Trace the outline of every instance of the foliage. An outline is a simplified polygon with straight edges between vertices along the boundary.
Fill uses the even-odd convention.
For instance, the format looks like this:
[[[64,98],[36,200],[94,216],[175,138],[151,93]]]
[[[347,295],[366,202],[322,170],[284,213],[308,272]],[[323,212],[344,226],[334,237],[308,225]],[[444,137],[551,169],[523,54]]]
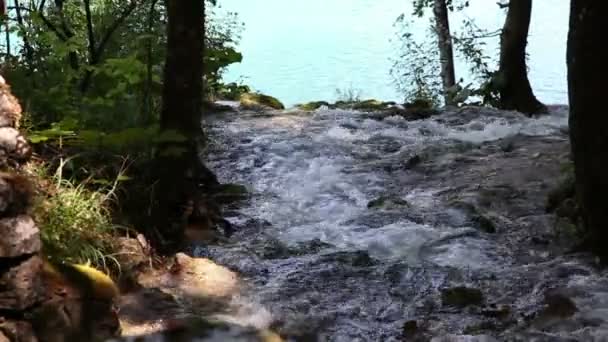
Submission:
[[[166,45],[166,16],[164,2],[159,0],[134,0],[121,2],[98,0],[90,0],[91,21],[87,21],[87,8],[84,2],[45,1],[21,0],[16,2],[21,10],[19,14],[14,9],[9,13],[8,30],[14,33],[8,37],[13,51],[4,51],[3,72],[28,112],[33,127],[39,131],[52,130],[67,120],[77,122],[74,132],[97,130],[101,132],[110,132],[139,127],[147,127],[158,122],[162,91],[162,76]],[[235,13],[224,13],[208,0],[206,21],[205,78],[208,92],[214,93],[238,91],[242,87],[224,86],[221,79],[225,66],[242,61],[242,55],[236,50],[242,26]]]
[[[422,100],[436,104],[440,103],[439,102],[442,87],[441,80],[438,73],[440,69],[439,60],[439,56],[432,30],[427,30],[427,39],[417,40],[412,32],[414,21],[406,19],[405,14],[398,17],[395,25],[400,26],[399,39],[399,56],[394,61],[391,70],[395,86],[400,93],[404,95],[405,102],[413,102],[417,100]]]
[[[149,179],[151,160],[160,142],[180,142],[187,138],[174,131],[159,131],[163,75],[167,41],[165,1],[156,0],[107,1],[103,0],[77,1],[52,1],[14,0],[11,5],[4,30],[8,30],[0,56],[2,65],[2,75],[9,83],[24,108],[24,126],[37,153],[47,164],[36,169],[45,192],[36,209],[36,218],[41,227],[45,251],[50,257],[75,262],[89,261],[101,266],[113,257],[112,237],[116,229],[112,222],[132,224],[136,215],[148,215],[143,209],[121,217],[114,216],[125,204],[122,199],[128,196],[124,190],[129,187],[140,190],[151,187],[153,181]],[[242,25],[235,13],[223,13],[215,5],[215,1],[206,0],[205,45],[205,91],[237,96],[249,89],[241,84],[223,85],[221,77],[227,65],[241,61],[242,56],[236,49]],[[129,156],[137,178],[127,184],[120,183],[130,179],[124,175],[120,156]],[[140,191],[136,196],[145,197],[150,192]],[[57,169],[56,175],[50,175],[46,169]],[[122,207],[117,209],[118,197]]]
[[[361,91],[360,89],[356,89],[351,86],[351,87],[343,89],[336,88],[338,89],[335,90],[336,96],[336,101],[339,102],[343,102],[350,103],[359,102],[361,99]]]
[[[407,103],[417,99],[439,104],[441,100],[442,88],[440,74],[439,53],[436,42],[437,38],[432,18],[424,36],[416,36],[414,28],[420,18],[425,18],[425,9],[433,4],[433,0],[414,0],[414,16],[419,19],[409,19],[403,14],[397,18],[395,25],[398,29],[399,56],[393,61],[391,72],[396,88],[403,94]],[[495,73],[490,67],[490,58],[484,53],[485,39],[497,36],[499,32],[489,32],[480,28],[469,18],[465,18],[462,23],[460,33],[453,30],[452,37],[457,57],[464,61],[469,67],[469,74],[474,78],[465,84],[463,77],[459,80],[454,88],[449,90],[456,103],[472,103],[486,105],[494,105],[498,94],[496,84]],[[447,4],[450,11],[460,11],[469,6],[469,1],[448,1]]]
[[[46,191],[46,195],[39,199],[34,211],[34,216],[40,228],[45,255],[50,258],[64,261],[81,263],[90,262],[95,265],[107,268],[109,261],[115,262],[114,258],[115,248],[113,244],[113,236],[116,228],[111,222],[111,216],[109,210],[109,203],[113,197],[120,178],[108,185],[94,190],[88,188],[86,183],[78,184],[62,177],[61,166],[54,175],[50,176],[45,168],[37,164],[35,171],[46,186],[42,186]]]

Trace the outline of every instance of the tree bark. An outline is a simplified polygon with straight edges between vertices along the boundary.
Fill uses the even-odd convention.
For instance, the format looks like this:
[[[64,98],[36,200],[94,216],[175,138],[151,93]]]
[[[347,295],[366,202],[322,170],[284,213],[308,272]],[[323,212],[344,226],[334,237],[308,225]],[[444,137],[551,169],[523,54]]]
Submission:
[[[164,72],[163,100],[160,123],[162,132],[174,131],[187,139],[180,141],[164,141],[159,144],[157,155],[158,180],[156,194],[156,209],[154,213],[158,231],[162,237],[162,243],[169,251],[182,241],[186,220],[184,215],[186,204],[195,194],[197,187],[206,173],[198,154],[198,148],[204,137],[201,127],[203,92],[204,4],[203,0],[190,1],[176,0],[166,1],[168,19],[167,34],[167,53]],[[207,178],[213,183],[217,183],[216,177],[212,176]]]
[[[21,6],[19,0],[14,0],[15,12],[18,25],[23,34],[22,40],[25,52],[25,56],[29,69],[30,76],[34,71],[34,51],[30,43],[28,33],[21,12]]]
[[[149,10],[147,32],[148,36],[146,44],[146,80],[143,91],[142,119],[142,123],[146,125],[150,124],[153,120],[152,116],[153,108],[152,98],[153,76],[153,31],[155,22],[156,8],[158,0],[151,0]]]
[[[453,51],[452,39],[450,31],[447,5],[445,0],[434,0],[433,9],[435,20],[435,27],[440,55],[441,75],[443,86],[445,104],[453,104],[453,95],[450,90],[452,89],[455,84],[455,73]]]
[[[567,54],[569,96],[570,104],[570,115],[569,119],[571,143],[575,167],[577,194],[582,211],[584,225],[586,229],[590,246],[604,261],[608,261],[608,202],[606,198],[608,191],[608,153],[608,114],[605,105],[605,81],[608,77],[605,64],[608,59],[608,53],[604,47],[606,31],[608,33],[608,21],[604,18],[608,10],[608,3],[604,0],[571,0],[570,27]]]
[[[500,104],[501,108],[509,110],[516,110],[524,113],[531,114],[546,111],[546,107],[539,101],[538,101],[533,93],[527,74],[526,57],[526,47],[531,17],[532,5],[532,0],[512,0],[509,4],[506,20],[501,35],[501,48],[498,84],[500,93]]]

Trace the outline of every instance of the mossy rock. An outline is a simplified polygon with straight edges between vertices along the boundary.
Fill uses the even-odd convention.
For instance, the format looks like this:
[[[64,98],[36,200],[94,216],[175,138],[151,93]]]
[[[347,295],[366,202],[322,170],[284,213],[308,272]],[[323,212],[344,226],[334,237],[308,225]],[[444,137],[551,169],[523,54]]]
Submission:
[[[307,111],[313,111],[318,109],[323,106],[327,106],[329,108],[333,107],[327,102],[325,101],[313,101],[306,103],[297,105],[296,107],[302,110]]]
[[[387,110],[396,105],[396,102],[386,102],[373,99],[367,99],[369,100],[357,101],[337,101],[334,105],[334,107],[342,109],[349,109],[362,111],[369,112],[374,112],[383,111]]]
[[[545,208],[547,212],[553,212],[567,199],[575,197],[576,189],[574,172],[567,174],[557,186],[549,192]]]
[[[395,105],[395,103],[393,102],[386,102],[380,101],[373,99],[369,99],[363,101],[357,102],[353,104],[353,109],[357,110],[368,111],[379,111],[387,109],[391,106]]]
[[[493,221],[487,216],[482,214],[477,207],[473,204],[467,202],[461,201],[454,201],[450,203],[450,206],[463,211],[467,215],[469,219],[469,223],[473,225],[475,228],[487,233],[496,233],[497,229]]]
[[[254,110],[263,110],[269,108],[274,109],[281,110],[285,109],[284,105],[277,99],[271,96],[258,93],[245,93],[240,96],[240,104],[241,108],[245,109]]]
[[[348,265],[355,267],[366,267],[373,266],[377,261],[371,257],[367,251],[359,250],[357,251],[340,251],[323,255],[321,259],[324,262],[328,263],[332,263],[336,262]]]
[[[442,305],[447,306],[453,306],[457,307],[462,308],[469,306],[481,306],[484,302],[484,298],[483,293],[479,289],[461,286],[457,287],[449,288],[441,290]]]
[[[396,196],[382,196],[368,202],[367,207],[369,209],[393,209],[406,208],[410,206],[410,205],[407,201],[400,198]]]
[[[221,184],[213,187],[212,191],[214,200],[219,203],[224,204],[246,199],[248,197],[249,193],[246,187],[242,185],[238,184]]]

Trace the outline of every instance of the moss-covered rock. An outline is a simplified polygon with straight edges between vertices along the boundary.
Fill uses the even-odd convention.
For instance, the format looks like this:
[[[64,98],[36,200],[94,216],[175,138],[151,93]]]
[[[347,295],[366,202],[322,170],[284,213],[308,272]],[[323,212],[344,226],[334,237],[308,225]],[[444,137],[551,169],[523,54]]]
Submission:
[[[575,178],[573,172],[565,175],[561,182],[553,189],[549,193],[547,197],[546,208],[546,212],[553,212],[567,199],[575,197]]]
[[[334,107],[342,109],[349,109],[362,111],[369,112],[374,112],[383,111],[391,108],[397,104],[391,101],[387,102],[374,99],[366,99],[368,100],[356,101],[337,101],[334,105]]]
[[[497,230],[495,225],[493,221],[487,216],[481,213],[479,209],[473,204],[468,202],[460,201],[453,201],[450,205],[455,208],[459,209],[464,212],[467,216],[470,224],[477,229],[487,233],[495,233]]]
[[[211,190],[213,199],[218,203],[225,204],[237,201],[246,199],[248,196],[248,191],[246,187],[242,185],[238,184],[229,184],[221,184],[216,186]]]
[[[484,300],[483,293],[479,289],[461,286],[457,287],[449,288],[441,290],[442,305],[447,306],[453,306],[457,307],[462,308],[469,306],[479,306],[483,304]]]
[[[353,109],[357,110],[368,111],[378,111],[387,109],[391,106],[393,106],[396,104],[393,102],[386,102],[380,101],[373,99],[369,99],[363,101],[357,102],[353,104]]]
[[[367,207],[370,209],[393,209],[406,208],[410,206],[410,205],[407,201],[400,198],[396,196],[382,196],[368,202]]]
[[[323,106],[330,108],[333,106],[328,103],[329,102],[323,101],[314,101],[306,103],[297,105],[296,107],[302,110],[307,111],[313,111]]]
[[[269,108],[272,109],[282,110],[285,109],[284,105],[277,99],[271,96],[258,93],[245,93],[240,96],[240,104],[241,108],[251,110],[264,110]]]

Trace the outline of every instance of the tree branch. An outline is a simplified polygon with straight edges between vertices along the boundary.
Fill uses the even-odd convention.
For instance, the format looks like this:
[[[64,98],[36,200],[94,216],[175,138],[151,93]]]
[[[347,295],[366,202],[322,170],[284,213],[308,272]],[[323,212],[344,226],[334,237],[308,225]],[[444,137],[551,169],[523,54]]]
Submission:
[[[89,66],[95,66],[101,61],[101,57],[105,51],[106,46],[115,32],[137,7],[139,5],[139,1],[135,0],[132,0],[129,5],[117,18],[108,28],[100,41],[99,45],[93,50],[91,50],[91,54],[89,62]],[[92,70],[87,70],[83,79],[81,83],[81,92],[85,94],[90,85],[90,80],[92,76]],[[84,0],[88,4],[89,0]]]

